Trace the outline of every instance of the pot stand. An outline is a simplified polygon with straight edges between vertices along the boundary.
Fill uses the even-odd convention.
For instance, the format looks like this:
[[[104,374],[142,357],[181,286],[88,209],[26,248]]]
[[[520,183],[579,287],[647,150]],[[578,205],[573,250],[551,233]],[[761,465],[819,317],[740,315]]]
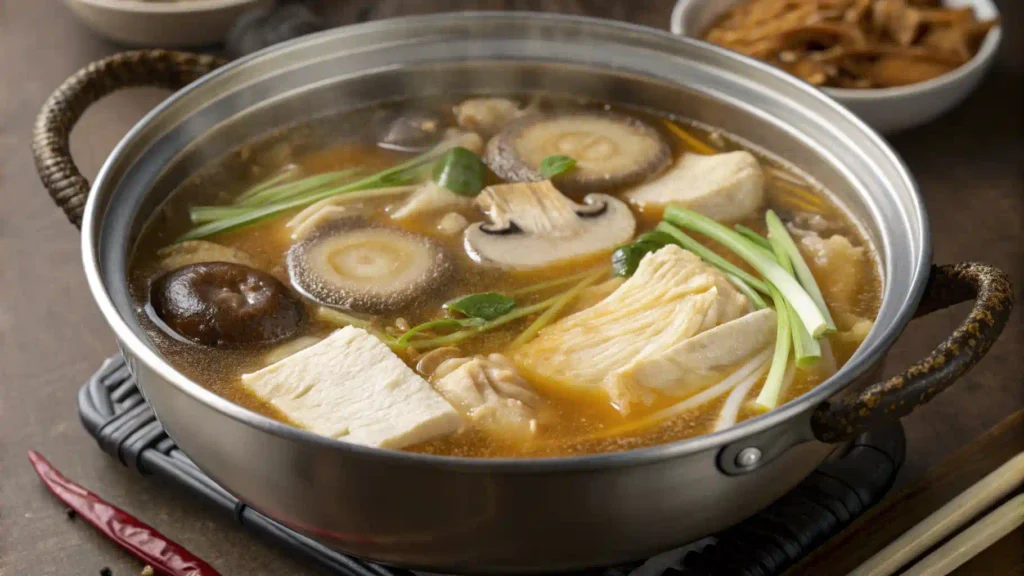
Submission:
[[[716,575],[771,576],[781,573],[881,500],[891,487],[904,459],[905,436],[899,422],[857,436],[834,454],[798,486],[764,510],[720,534],[648,562],[588,571],[591,575],[622,576],[629,574],[676,576]],[[239,524],[322,566],[328,573],[350,576],[413,576],[408,570],[382,566],[337,552],[280,524],[242,503],[199,470],[167,435],[136,386],[120,355],[108,359],[79,391],[78,409],[83,424],[103,450],[139,473],[160,476],[186,488],[200,498],[231,514]]]

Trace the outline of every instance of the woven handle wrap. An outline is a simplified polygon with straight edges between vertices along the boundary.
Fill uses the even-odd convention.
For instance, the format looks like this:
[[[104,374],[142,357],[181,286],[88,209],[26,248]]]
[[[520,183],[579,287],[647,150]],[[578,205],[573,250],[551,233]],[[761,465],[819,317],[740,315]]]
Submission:
[[[43,106],[36,120],[33,138],[33,152],[38,173],[49,194],[76,227],[80,227],[84,208],[90,186],[72,159],[69,138],[72,129],[89,106],[109,94],[125,88],[149,86],[178,90],[225,63],[223,59],[212,56],[162,50],[144,50],[119,53],[90,64],[66,80],[50,97]]]
[[[975,304],[965,321],[925,359],[915,364],[901,374],[869,387],[857,395],[825,404],[812,414],[812,427],[817,438],[826,442],[836,442],[848,439],[878,424],[881,420],[899,418],[911,412],[947,388],[983,358],[1000,334],[1009,319],[1014,298],[1011,284],[1007,275],[999,269],[980,263],[967,262],[953,265],[933,266],[924,296],[916,312],[920,316],[973,299]]]

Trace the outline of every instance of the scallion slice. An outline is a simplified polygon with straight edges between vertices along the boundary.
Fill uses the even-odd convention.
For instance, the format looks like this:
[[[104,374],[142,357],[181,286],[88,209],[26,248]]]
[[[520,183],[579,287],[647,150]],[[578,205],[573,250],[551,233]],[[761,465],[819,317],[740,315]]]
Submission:
[[[785,271],[768,252],[737,232],[698,213],[675,206],[671,206],[666,210],[664,218],[671,224],[696,231],[718,242],[742,258],[756,270],[788,300],[810,334],[815,337],[820,336],[828,330],[829,325],[816,303],[808,294],[796,279]]]
[[[740,268],[695,240],[671,224],[663,221],[657,225],[656,230],[671,236],[681,247],[692,252],[710,264],[745,281],[751,287],[768,295],[768,288],[766,283]]]
[[[821,291],[802,255],[782,221],[771,209],[766,212],[766,223],[770,234],[773,240],[777,240],[785,251],[792,263],[795,276],[810,297],[817,305],[827,324],[827,332],[833,332],[837,329],[831,316]]]
[[[783,384],[790,351],[791,340],[790,329],[791,321],[800,321],[796,319],[790,319],[784,297],[775,286],[769,284],[769,291],[774,302],[777,315],[777,333],[775,349],[768,375],[756,400],[755,404],[767,410],[777,407]]]

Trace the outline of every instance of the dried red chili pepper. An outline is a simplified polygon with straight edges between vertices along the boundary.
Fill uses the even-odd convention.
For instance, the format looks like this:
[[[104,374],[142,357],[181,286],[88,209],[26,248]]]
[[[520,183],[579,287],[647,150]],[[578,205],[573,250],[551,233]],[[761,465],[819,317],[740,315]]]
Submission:
[[[37,473],[50,490],[81,517],[124,548],[153,567],[156,572],[164,576],[221,576],[205,562],[143,522],[107,502],[92,492],[66,478],[58,471],[38,452],[28,451],[29,459]]]

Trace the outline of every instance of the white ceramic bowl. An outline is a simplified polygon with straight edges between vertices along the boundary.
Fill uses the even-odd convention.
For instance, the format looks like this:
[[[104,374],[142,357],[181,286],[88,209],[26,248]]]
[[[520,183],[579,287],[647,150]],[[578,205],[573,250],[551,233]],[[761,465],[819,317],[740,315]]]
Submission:
[[[885,133],[893,133],[927,123],[956,107],[976,88],[994,59],[1002,36],[1001,27],[995,27],[988,34],[975,57],[955,70],[928,81],[901,87],[877,89],[863,89],[823,88],[824,92],[845,106],[878,131]],[[670,28],[673,33],[697,38],[728,9],[745,0],[679,0],[672,13]],[[998,17],[999,13],[992,0],[946,0],[945,5],[952,7],[972,6],[978,19],[986,20]]]
[[[191,47],[209,45],[223,41],[231,27],[240,15],[248,9],[271,4],[274,0],[188,0],[166,1],[116,0],[64,0],[66,4],[84,24],[97,33],[122,45],[153,47]]]

